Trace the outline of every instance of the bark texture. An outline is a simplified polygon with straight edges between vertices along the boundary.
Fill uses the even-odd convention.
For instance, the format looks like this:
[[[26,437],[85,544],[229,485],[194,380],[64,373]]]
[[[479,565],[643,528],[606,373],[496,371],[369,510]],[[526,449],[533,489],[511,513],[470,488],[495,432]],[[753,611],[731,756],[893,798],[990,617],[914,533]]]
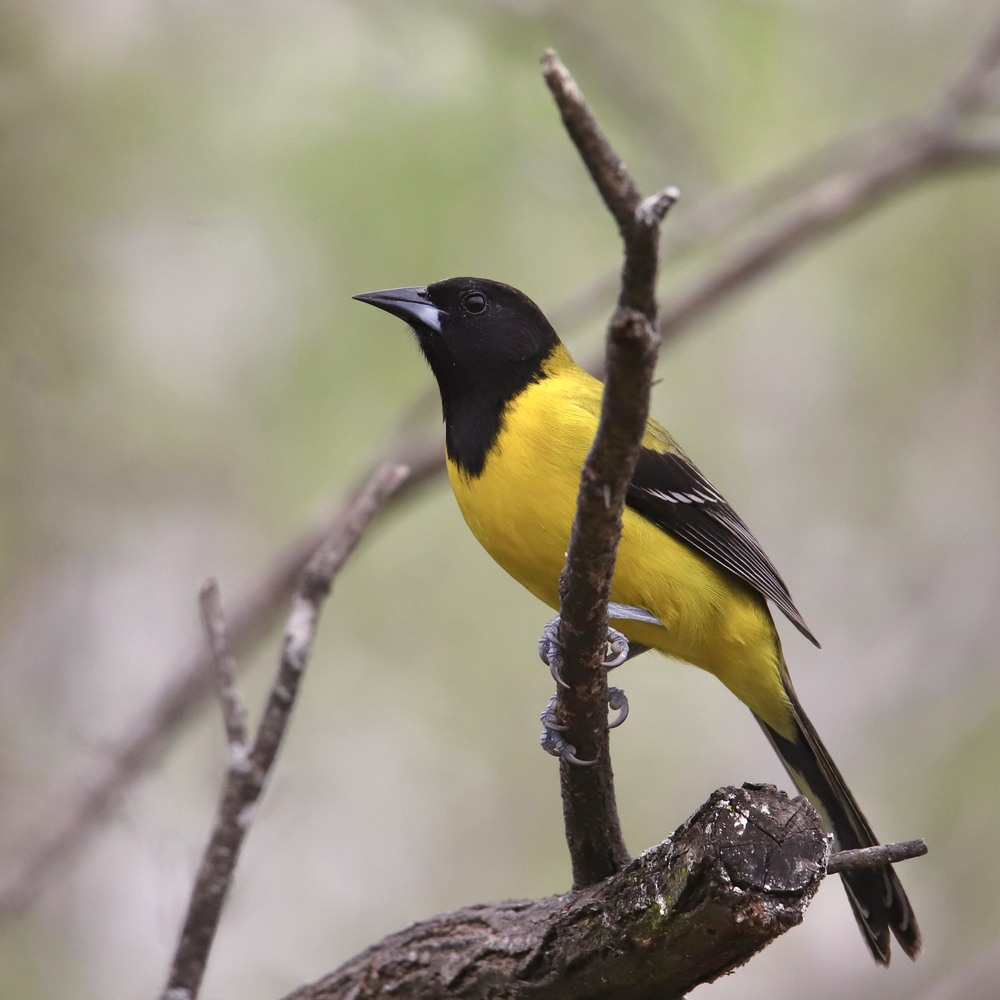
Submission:
[[[379,997],[462,1000],[669,1000],[737,968],[779,935],[799,923],[826,870],[831,850],[816,813],[803,797],[792,799],[769,784],[722,788],[670,837],[600,884],[546,899],[477,905],[422,921],[377,943],[326,976],[293,992],[285,1000],[363,1000]]]

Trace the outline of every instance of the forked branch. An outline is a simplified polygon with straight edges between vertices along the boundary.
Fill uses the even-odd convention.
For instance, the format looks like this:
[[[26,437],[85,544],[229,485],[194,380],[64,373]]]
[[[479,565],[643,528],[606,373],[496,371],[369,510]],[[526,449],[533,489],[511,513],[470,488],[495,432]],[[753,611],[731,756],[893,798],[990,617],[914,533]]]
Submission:
[[[347,511],[341,530],[331,534],[308,563],[296,591],[285,630],[279,666],[253,743],[247,743],[245,712],[234,682],[235,662],[228,642],[216,583],[210,580],[202,590],[202,611],[212,655],[229,746],[229,764],[223,787],[217,818],[197,874],[184,924],[162,1000],[193,1000],[197,997],[220,917],[231,884],[239,854],[286,729],[312,647],[319,615],[335,578],[373,518],[411,473],[407,466],[389,464],[374,474]]]

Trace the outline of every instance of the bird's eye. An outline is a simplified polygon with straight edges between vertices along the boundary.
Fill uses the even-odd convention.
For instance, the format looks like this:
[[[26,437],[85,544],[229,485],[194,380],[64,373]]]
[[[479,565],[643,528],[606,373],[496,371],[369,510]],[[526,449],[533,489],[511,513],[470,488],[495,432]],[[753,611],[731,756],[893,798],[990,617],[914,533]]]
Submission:
[[[466,311],[474,314],[481,313],[486,307],[486,299],[482,294],[474,293],[467,296],[463,301],[463,305]]]

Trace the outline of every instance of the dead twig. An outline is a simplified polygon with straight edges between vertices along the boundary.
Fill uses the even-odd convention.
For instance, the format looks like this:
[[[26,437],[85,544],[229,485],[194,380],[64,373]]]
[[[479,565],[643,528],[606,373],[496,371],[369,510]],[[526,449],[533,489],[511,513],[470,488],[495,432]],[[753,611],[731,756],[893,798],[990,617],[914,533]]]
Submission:
[[[217,581],[213,578],[206,581],[200,593],[200,605],[203,624],[213,658],[218,694],[222,710],[227,739],[231,752],[245,752],[247,745],[246,712],[235,681],[236,659],[229,645],[224,614]]]
[[[827,874],[834,874],[857,868],[876,867],[926,855],[928,851],[926,843],[921,839],[875,846],[853,850],[846,850],[834,853],[831,857],[827,866]]]
[[[193,1000],[197,995],[243,841],[249,829],[257,803],[277,755],[312,648],[318,617],[336,576],[376,515],[412,471],[404,465],[387,465],[374,474],[345,512],[342,529],[332,534],[309,561],[295,592],[284,635],[278,669],[254,741],[246,743],[245,714],[233,681],[233,657],[228,646],[217,587],[212,580],[202,590],[202,608],[219,682],[220,697],[231,753],[217,818],[196,878],[181,936],[162,1000]]]

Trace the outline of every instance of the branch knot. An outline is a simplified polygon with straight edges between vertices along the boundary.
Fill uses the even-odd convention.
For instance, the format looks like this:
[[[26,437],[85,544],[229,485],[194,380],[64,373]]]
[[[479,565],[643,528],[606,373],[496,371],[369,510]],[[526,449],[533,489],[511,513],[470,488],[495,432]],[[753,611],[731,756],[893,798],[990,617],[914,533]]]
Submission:
[[[635,208],[635,219],[638,224],[650,228],[658,227],[665,217],[669,210],[680,197],[680,190],[674,186],[668,186],[657,193],[643,199]]]

